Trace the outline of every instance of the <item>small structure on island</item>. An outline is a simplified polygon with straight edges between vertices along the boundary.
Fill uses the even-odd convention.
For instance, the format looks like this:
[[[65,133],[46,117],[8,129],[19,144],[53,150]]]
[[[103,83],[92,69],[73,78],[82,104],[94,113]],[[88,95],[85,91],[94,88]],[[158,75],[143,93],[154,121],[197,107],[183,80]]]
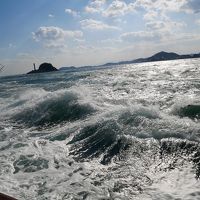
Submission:
[[[26,74],[38,73],[42,73],[49,72],[58,71],[58,69],[57,69],[50,63],[42,63],[39,67],[37,71],[36,67],[34,62],[33,65],[34,69]]]
[[[36,67],[34,62],[33,64],[34,68],[34,71],[36,71]]]

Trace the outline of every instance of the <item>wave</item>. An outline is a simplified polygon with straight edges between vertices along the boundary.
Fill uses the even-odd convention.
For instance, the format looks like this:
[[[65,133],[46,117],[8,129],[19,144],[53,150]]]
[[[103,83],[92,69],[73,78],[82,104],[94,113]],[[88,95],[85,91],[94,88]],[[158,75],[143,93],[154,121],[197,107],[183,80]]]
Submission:
[[[184,107],[181,107],[178,111],[178,115],[181,117],[187,117],[193,119],[200,119],[200,105],[188,105]]]
[[[181,139],[175,140],[171,138],[169,139],[165,139],[161,140],[160,147],[160,160],[161,160],[168,164],[167,166],[166,164],[166,169],[170,170],[174,169],[178,167],[179,168],[184,164],[184,160],[186,162],[192,162],[195,170],[196,178],[199,179],[200,175],[200,146],[198,142],[194,142],[186,140],[179,140]]]
[[[200,104],[199,100],[196,96],[192,95],[191,96],[187,96],[179,98],[177,98],[174,100],[175,102],[172,108],[171,114],[172,113],[173,115],[177,115],[182,118],[186,117],[191,119],[194,120],[200,119]]]
[[[29,127],[36,126],[41,126],[56,125],[60,123],[68,121],[69,122],[79,120],[84,118],[95,111],[94,107],[89,104],[90,103],[81,102],[77,94],[69,91],[61,91],[54,94],[53,92],[45,92],[45,95],[40,95],[36,100],[28,99],[23,99],[19,102],[15,103],[14,107],[19,106],[20,108],[16,110],[14,114],[11,118],[15,123],[24,124]],[[26,102],[27,106],[21,106]]]
[[[125,109],[111,114],[110,118],[105,118],[91,124],[88,124],[77,133],[68,144],[71,149],[70,153],[76,160],[80,161],[97,158],[101,164],[105,165],[118,160],[127,159],[128,154],[129,155],[142,157],[151,155],[157,157],[161,160],[163,156],[170,155],[172,161],[175,154],[176,160],[179,156],[181,157],[184,153],[188,155],[186,161],[192,161],[196,168],[196,173],[198,177],[200,173],[200,155],[199,138],[200,126],[187,126],[189,122],[195,125],[195,122],[189,121],[187,123],[182,119],[172,116],[165,115],[156,109],[140,106],[128,109]]]
[[[111,120],[107,121],[100,122],[92,125],[89,125],[84,128],[76,135],[74,137],[68,144],[73,144],[73,147],[71,148],[71,152],[75,157],[75,158],[80,160],[86,158],[92,158],[100,156],[102,154],[110,149],[112,149],[115,145],[118,139],[117,140],[117,135],[121,134],[120,133],[120,129],[118,125],[115,121]]]

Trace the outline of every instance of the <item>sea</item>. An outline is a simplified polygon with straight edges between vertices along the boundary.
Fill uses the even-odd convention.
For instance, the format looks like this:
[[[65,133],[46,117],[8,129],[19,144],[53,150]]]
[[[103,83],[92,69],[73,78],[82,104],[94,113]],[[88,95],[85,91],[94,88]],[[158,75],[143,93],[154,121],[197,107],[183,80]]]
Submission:
[[[90,70],[62,71],[48,73],[8,76],[0,76],[0,192],[22,200],[144,200],[193,200],[200,199],[200,76],[200,59],[165,61],[112,66],[101,69],[94,68]]]

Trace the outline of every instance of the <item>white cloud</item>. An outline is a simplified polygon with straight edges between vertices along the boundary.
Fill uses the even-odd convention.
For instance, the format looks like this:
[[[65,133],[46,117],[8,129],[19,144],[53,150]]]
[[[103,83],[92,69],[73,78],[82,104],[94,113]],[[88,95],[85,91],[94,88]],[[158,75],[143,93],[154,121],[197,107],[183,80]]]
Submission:
[[[128,13],[133,12],[135,9],[135,3],[129,3],[129,4],[122,0],[112,0],[110,4],[107,7],[107,3],[105,3],[110,1],[102,0],[93,0],[85,7],[85,11],[88,13],[99,13],[105,17],[115,17],[127,14]]]
[[[65,13],[72,15],[74,17],[75,17],[79,16],[78,12],[71,9],[65,9]]]
[[[136,7],[141,7],[147,10],[154,9],[162,11],[172,11],[179,12],[182,8],[187,2],[187,0],[136,0],[135,5],[136,3]]]
[[[171,12],[177,12],[196,13],[200,12],[200,5],[199,0],[136,0],[129,3],[128,3],[124,0],[114,0],[110,1],[104,0],[93,0],[89,2],[89,4],[85,7],[85,11],[88,13],[98,13],[105,17],[113,17],[122,16],[127,14],[138,10],[143,9],[147,12],[144,16],[145,21],[146,20],[150,20],[154,18],[158,15],[158,12],[164,13]]]
[[[154,20],[155,21],[150,21],[146,23],[146,28],[144,31],[140,31],[123,33],[120,37],[121,40],[131,42],[139,42],[148,40],[149,41],[158,41],[156,42],[167,41],[170,37],[170,39],[175,38],[180,34],[180,29],[186,25],[184,23],[176,22],[170,20],[162,21],[163,20],[158,21]]]
[[[153,39],[160,42],[162,41],[166,41],[168,37],[172,38],[176,38],[176,35],[182,32],[181,29],[185,27],[187,25],[183,22],[177,21],[172,20],[168,14],[170,13],[168,12],[187,12],[188,14],[188,8],[184,7],[188,4],[189,1],[194,1],[192,0],[135,0],[135,5],[137,10],[142,9],[144,9],[145,13],[143,17],[143,18],[146,22],[145,27],[146,27],[145,32],[148,32],[154,35]]]
[[[84,39],[78,39],[78,38],[73,41],[76,41],[78,43],[85,43],[87,41]]]
[[[80,20],[81,27],[84,29],[99,30],[111,29],[112,30],[119,30],[119,28],[115,26],[112,26],[102,22],[103,21],[99,21],[91,19],[86,19],[81,21]]]
[[[163,20],[159,21],[151,21],[147,23],[146,24],[147,31],[153,32],[154,35],[157,40],[162,41],[166,41],[170,38],[176,38],[179,33],[180,35],[180,31],[185,25],[185,23],[177,22],[170,20],[161,21]]]
[[[65,30],[61,28],[57,27],[49,26],[51,27],[39,27],[39,28],[36,32],[32,33],[34,41],[41,42],[42,46],[49,49],[58,51],[58,52],[67,50],[67,43],[71,41],[75,41],[77,39],[81,39],[83,35],[84,34],[80,31],[75,31]]]
[[[132,12],[135,10],[135,5],[134,3],[130,3],[128,4],[124,1],[118,0],[114,0],[108,7],[107,9],[103,11],[103,16],[110,17],[115,17],[127,14],[127,13]]]
[[[88,13],[98,13],[102,11],[103,7],[104,3],[105,5],[106,0],[95,0],[91,1],[85,8],[85,11]]]
[[[39,27],[39,29],[35,32],[31,33],[33,34],[33,39],[37,41],[44,40],[50,40],[54,41],[59,40],[63,40],[67,38],[79,38],[83,36],[83,33],[80,31],[73,31],[65,30],[63,29],[58,27],[50,26],[49,27],[43,26],[44,27]]]
[[[56,17],[52,14],[49,14],[48,16],[49,18],[53,18]]]
[[[156,17],[157,19],[158,14],[159,13],[154,10],[151,10],[147,12],[144,16],[144,20],[149,21],[155,20]]]
[[[153,10],[153,9],[158,11],[165,12],[179,12],[194,13],[199,13],[200,11],[200,1],[198,0],[136,0],[135,2],[135,6],[138,8],[143,8],[148,11]]]

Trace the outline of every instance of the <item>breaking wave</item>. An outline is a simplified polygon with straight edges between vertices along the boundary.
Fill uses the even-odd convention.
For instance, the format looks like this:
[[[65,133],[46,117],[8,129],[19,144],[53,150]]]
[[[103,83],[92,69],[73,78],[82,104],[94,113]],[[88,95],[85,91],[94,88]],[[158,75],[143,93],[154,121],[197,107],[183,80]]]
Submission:
[[[95,158],[98,158],[100,163],[105,165],[118,160],[125,159],[127,156],[127,152],[133,155],[138,154],[139,157],[148,156],[148,151],[152,151],[156,146],[156,150],[152,155],[156,154],[159,157],[169,155],[177,157],[177,160],[180,155],[186,154],[191,156],[189,162],[192,160],[197,169],[196,172],[197,177],[199,177],[199,163],[194,160],[200,161],[198,156],[199,148],[199,140],[200,126],[189,126],[184,120],[174,116],[169,116],[160,112],[156,109],[140,106],[122,110],[112,113],[109,117],[104,115],[104,118],[92,124],[87,125],[76,134],[68,144],[71,146],[71,153],[77,161],[82,161]],[[144,147],[144,143],[149,140],[154,141]],[[194,125],[196,122],[190,122]]]
[[[36,126],[42,126],[55,125],[60,123],[76,121],[77,120],[83,119],[89,115],[95,112],[96,109],[93,106],[86,102],[81,101],[76,93],[64,90],[64,91],[55,92],[55,94],[52,92],[44,92],[35,97],[33,94],[27,98],[23,98],[17,102],[9,106],[9,107],[13,113],[11,116],[12,122],[20,124],[24,124],[29,127]]]
[[[200,117],[200,105],[187,105],[187,106],[180,108],[180,110],[178,112],[179,116],[183,117],[187,117],[193,119],[199,119]]]

